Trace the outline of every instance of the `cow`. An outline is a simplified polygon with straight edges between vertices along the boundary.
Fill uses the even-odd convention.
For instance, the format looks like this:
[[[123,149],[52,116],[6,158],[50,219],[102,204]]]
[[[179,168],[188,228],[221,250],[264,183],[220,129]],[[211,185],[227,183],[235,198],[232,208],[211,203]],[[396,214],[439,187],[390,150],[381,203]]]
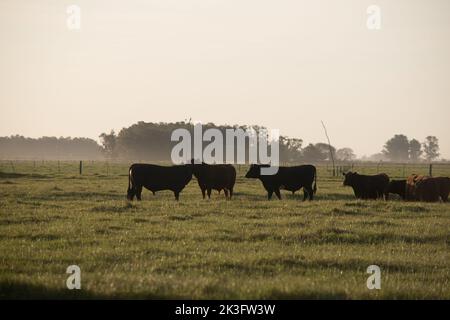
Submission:
[[[155,191],[168,190],[173,191],[176,200],[179,201],[179,194],[190,181],[192,178],[192,164],[169,166],[162,166],[151,164],[132,164],[129,169],[127,199],[131,201],[136,197],[140,202],[142,189],[144,187],[149,190],[155,195]]]
[[[415,182],[415,193],[416,199],[420,201],[431,202],[437,202],[440,198],[443,202],[447,202],[450,190],[450,178],[444,177],[425,177]]]
[[[448,200],[450,192],[450,178],[448,177],[437,177],[433,179],[435,179],[438,187],[440,197],[443,202],[448,202]]]
[[[274,192],[280,201],[281,199],[280,189],[291,191],[292,194],[304,187],[304,195],[303,200],[304,202],[308,196],[310,201],[312,200],[317,190],[317,179],[316,168],[312,165],[306,165],[287,167],[278,167],[278,171],[272,175],[267,175],[261,174],[261,168],[270,167],[270,165],[252,164],[245,176],[247,178],[255,178],[260,180],[268,194],[268,201],[272,198]]]
[[[197,178],[198,184],[200,188],[202,193],[203,199],[205,199],[205,191],[207,192],[208,198],[210,198],[212,189],[219,191],[224,190],[225,198],[231,199],[233,194],[233,189],[235,184],[236,178],[236,170],[232,165],[228,164],[221,164],[213,165],[207,164],[203,162],[200,164],[195,164],[193,158],[191,162],[193,166],[193,175]]]
[[[405,200],[412,201],[419,200],[416,190],[416,185],[418,182],[429,178],[428,176],[424,176],[415,174],[413,174],[408,177],[406,181],[405,196]]]
[[[405,200],[406,194],[406,180],[404,179],[402,180],[391,180],[387,186],[385,192],[385,199],[387,200],[389,199],[389,195],[390,193],[399,195],[403,200]]]
[[[343,184],[345,186],[349,186],[353,188],[356,198],[361,199],[374,199],[383,198],[384,194],[389,182],[389,176],[383,173],[376,175],[361,175],[356,172],[348,172],[343,174],[345,178]]]

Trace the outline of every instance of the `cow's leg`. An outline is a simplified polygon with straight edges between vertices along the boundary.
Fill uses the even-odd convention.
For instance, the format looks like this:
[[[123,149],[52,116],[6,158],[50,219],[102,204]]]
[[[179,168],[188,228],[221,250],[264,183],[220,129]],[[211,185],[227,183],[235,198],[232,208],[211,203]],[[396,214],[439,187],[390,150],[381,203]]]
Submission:
[[[233,188],[230,188],[229,190],[230,194],[229,199],[231,199],[233,194]]]
[[[274,191],[279,200],[281,200],[281,196],[280,191],[279,189],[275,189]]]
[[[308,192],[304,186],[303,191],[303,200],[301,201],[306,201],[306,200],[308,196]]]
[[[179,200],[179,196],[180,192],[179,190],[175,190],[174,193],[174,195],[177,202]]]
[[[226,200],[227,199],[229,194],[228,189],[225,188],[224,190],[225,196]]]
[[[312,201],[314,196],[313,188],[310,186],[306,187],[304,187],[304,190],[306,190],[308,194],[309,198],[309,201]]]
[[[135,196],[135,191],[134,187],[132,187],[128,189],[127,192],[127,198],[129,201],[133,201],[133,200]]]
[[[203,199],[205,199],[206,193],[206,189],[205,188],[201,188],[202,195]]]
[[[448,201],[449,193],[446,189],[445,186],[442,186],[440,191],[439,194],[441,199],[444,203]]]
[[[384,201],[384,196],[382,192],[381,191],[377,189],[376,192],[376,198],[379,199],[383,199]]]
[[[208,198],[210,199],[211,194],[212,190],[211,188],[208,188],[207,191]]]
[[[142,188],[144,187],[140,186],[137,186],[136,188],[135,186],[135,191],[137,200],[140,201],[141,201]]]
[[[271,200],[273,194],[273,190],[269,190],[267,191],[268,193],[268,200]]]

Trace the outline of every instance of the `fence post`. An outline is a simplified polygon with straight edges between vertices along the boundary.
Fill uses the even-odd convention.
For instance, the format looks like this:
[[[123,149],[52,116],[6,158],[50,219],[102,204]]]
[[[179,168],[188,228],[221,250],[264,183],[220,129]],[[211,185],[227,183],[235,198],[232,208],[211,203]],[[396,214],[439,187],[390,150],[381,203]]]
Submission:
[[[432,166],[434,165],[430,164],[429,167],[429,176],[432,177]]]
[[[82,175],[82,162],[80,159],[79,168],[79,174]]]

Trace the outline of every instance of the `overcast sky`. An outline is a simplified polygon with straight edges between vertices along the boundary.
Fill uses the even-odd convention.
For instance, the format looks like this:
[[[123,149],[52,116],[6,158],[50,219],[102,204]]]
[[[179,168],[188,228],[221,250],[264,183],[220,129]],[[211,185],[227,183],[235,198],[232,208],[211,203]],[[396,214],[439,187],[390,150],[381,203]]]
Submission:
[[[359,156],[379,152],[387,139],[399,132],[423,141],[427,135],[436,135],[440,140],[442,157],[450,158],[450,1],[446,0],[304,0],[60,0],[0,0],[0,135],[21,134],[27,136],[85,136],[97,139],[100,133],[113,129],[117,131],[138,121],[155,122],[191,119],[220,124],[257,124],[281,130],[281,134],[302,138],[306,143],[325,141],[320,121],[326,122],[333,145],[340,147],[352,147]],[[81,9],[81,30],[75,31],[68,29],[66,7],[76,3]],[[367,29],[367,6],[375,4],[381,8],[381,30]]]

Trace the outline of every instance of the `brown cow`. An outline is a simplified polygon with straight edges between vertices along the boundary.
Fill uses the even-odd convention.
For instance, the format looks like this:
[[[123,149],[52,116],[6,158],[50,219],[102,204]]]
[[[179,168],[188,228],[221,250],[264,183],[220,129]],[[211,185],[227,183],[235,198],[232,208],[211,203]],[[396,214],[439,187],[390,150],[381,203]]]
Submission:
[[[429,178],[428,176],[423,176],[415,174],[412,174],[412,175],[408,177],[406,181],[405,194],[405,200],[413,201],[415,200],[419,200],[417,195],[416,192],[416,183],[421,180]]]
[[[440,198],[444,202],[448,201],[450,190],[450,178],[444,177],[437,177],[435,178],[427,176],[420,176],[414,174],[407,179],[406,190],[406,200],[415,200],[429,202],[437,202]]]

